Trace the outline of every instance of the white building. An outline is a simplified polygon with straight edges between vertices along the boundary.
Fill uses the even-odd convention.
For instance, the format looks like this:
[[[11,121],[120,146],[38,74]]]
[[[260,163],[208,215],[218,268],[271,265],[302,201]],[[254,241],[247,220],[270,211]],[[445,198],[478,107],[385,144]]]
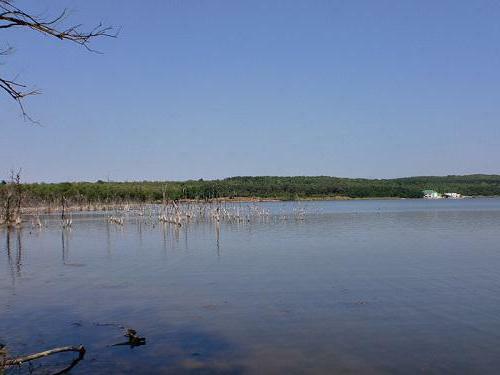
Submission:
[[[446,193],[444,194],[445,198],[454,199],[458,199],[462,198],[462,195],[460,193],[456,193],[452,192],[453,193]]]
[[[422,196],[426,199],[438,199],[442,198],[441,194],[433,190],[424,190],[423,192],[424,196]]]

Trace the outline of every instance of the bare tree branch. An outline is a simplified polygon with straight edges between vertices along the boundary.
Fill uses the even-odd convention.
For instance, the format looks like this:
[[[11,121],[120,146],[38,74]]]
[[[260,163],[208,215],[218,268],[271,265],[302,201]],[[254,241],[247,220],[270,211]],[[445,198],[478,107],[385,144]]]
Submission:
[[[21,84],[12,80],[7,80],[0,77],[0,88],[4,90],[7,94],[17,102],[20,108],[23,118],[27,119],[34,123],[39,123],[34,120],[29,116],[25,110],[22,99],[28,96],[33,95],[40,94],[40,91],[36,90],[29,90],[25,91],[26,85]]]
[[[12,0],[0,0],[0,29],[23,28],[27,28],[48,36],[54,37],[60,40],[69,41],[85,47],[88,51],[100,53],[88,46],[93,39],[101,37],[109,37],[113,38],[117,37],[119,31],[111,26],[104,26],[101,22],[92,29],[88,31],[81,31],[82,24],[65,27],[64,22],[68,14],[67,9],[64,9],[58,16],[51,18],[44,18],[40,16],[34,16],[14,5]],[[16,81],[16,79],[8,79],[0,77],[0,88],[18,103],[24,118],[34,122],[27,114],[23,105],[23,99],[29,96],[39,94],[40,90],[28,90],[27,86]],[[12,48],[10,46],[0,50],[0,56],[5,56],[12,52]]]
[[[71,26],[66,28],[62,27],[61,21],[63,21],[67,15],[67,9],[64,9],[58,16],[51,19],[45,19],[31,15],[13,5],[10,0],[0,0],[0,9],[5,12],[0,13],[0,29],[15,27],[26,27],[44,34],[55,37],[61,40],[67,40],[82,45],[90,51],[97,52],[92,49],[88,45],[91,40],[98,37],[117,37],[118,33],[112,26],[105,26],[101,23],[89,31],[80,31],[81,24]]]

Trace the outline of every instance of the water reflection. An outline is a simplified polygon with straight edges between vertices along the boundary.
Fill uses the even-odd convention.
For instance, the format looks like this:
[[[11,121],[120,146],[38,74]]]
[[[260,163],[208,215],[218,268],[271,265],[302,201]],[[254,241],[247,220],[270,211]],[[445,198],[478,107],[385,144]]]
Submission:
[[[220,223],[218,220],[215,225],[216,235],[216,242],[217,254],[220,258],[221,253],[220,252]]]
[[[162,244],[163,252],[166,257],[167,254],[167,229],[168,231],[167,223],[163,223],[161,224],[162,238]]]
[[[105,232],[106,234],[106,250],[108,257],[111,257],[112,251],[111,242],[110,223],[108,219],[106,222]]]
[[[22,240],[22,228],[5,228],[5,246],[8,266],[9,266],[11,282],[14,287],[17,279],[23,277],[23,257],[24,259]],[[15,237],[14,244],[13,243],[12,237]]]
[[[67,228],[63,228],[61,231],[61,241],[62,247],[61,245],[62,251],[62,261],[64,265],[67,265],[67,262],[69,250],[69,234],[68,232],[72,229]]]
[[[22,235],[22,229],[20,228],[16,230],[16,255],[17,253],[16,260],[16,272],[18,277],[21,277],[22,263],[23,258],[22,243],[21,239]]]
[[[184,232],[184,248],[187,250],[189,250],[188,241],[188,233],[190,226],[189,220],[185,225]]]
[[[61,230],[61,240],[62,260],[62,264],[65,266],[77,267],[81,267],[85,266],[85,264],[76,262],[72,262],[70,258],[70,239],[72,231],[71,227],[63,227]]]

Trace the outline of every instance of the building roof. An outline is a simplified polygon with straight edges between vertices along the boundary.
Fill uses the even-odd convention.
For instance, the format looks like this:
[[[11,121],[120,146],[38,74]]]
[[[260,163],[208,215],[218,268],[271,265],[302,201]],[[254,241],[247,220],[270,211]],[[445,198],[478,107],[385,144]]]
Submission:
[[[430,194],[437,193],[436,191],[432,190],[423,190],[422,192],[425,194]]]

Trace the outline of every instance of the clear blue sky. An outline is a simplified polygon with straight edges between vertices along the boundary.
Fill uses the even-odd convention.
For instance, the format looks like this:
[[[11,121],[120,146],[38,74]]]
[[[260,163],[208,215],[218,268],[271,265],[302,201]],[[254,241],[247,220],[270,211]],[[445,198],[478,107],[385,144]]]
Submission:
[[[500,173],[500,2],[460,0],[366,1],[306,0],[300,1],[174,0],[170,1],[16,0],[17,6],[51,14],[67,6],[72,11],[70,20],[90,27],[100,21],[123,26],[117,40],[97,40],[93,46],[105,54],[91,54],[80,47],[24,31],[0,31],[3,41],[16,47],[16,54],[2,60],[2,74],[14,75],[44,91],[26,102],[29,112],[43,123],[42,128],[22,122],[15,104],[0,95],[0,174],[7,175],[10,167],[22,167],[28,181],[117,180],[216,178],[238,175],[328,175],[352,177],[385,177],[479,173]]]

